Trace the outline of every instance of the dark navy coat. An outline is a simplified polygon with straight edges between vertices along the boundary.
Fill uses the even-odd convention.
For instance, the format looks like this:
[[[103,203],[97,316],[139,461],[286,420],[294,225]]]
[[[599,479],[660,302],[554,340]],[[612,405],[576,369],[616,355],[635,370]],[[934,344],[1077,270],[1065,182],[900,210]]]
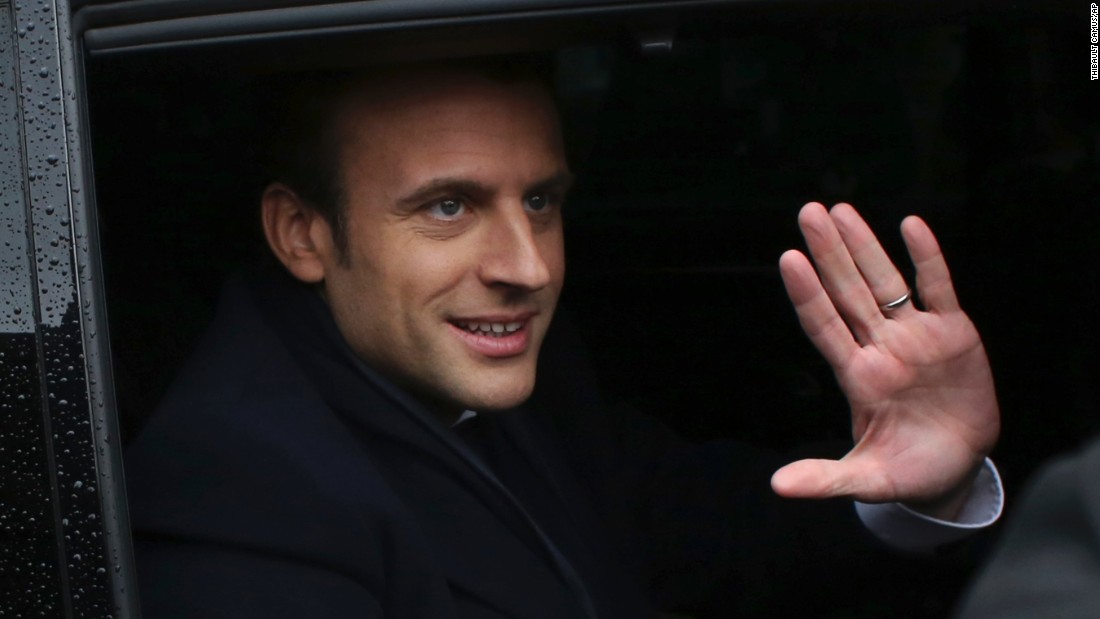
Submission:
[[[126,462],[143,610],[146,617],[391,617],[401,619],[489,618],[645,617],[654,606],[713,616],[796,613],[849,599],[860,574],[873,574],[883,557],[844,502],[806,503],[779,500],[769,492],[768,479],[778,462],[746,447],[726,442],[702,446],[682,443],[656,424],[604,403],[569,333],[554,326],[540,360],[539,386],[529,405],[476,422],[467,438],[429,414],[419,403],[362,364],[341,339],[321,298],[284,274],[265,273],[238,277],[226,286],[216,319],[167,397],[127,452]]]

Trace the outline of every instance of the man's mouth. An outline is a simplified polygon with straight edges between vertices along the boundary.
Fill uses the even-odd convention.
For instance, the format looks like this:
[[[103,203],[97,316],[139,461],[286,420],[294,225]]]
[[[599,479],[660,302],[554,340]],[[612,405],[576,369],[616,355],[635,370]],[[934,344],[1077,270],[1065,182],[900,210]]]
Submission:
[[[466,318],[452,318],[447,321],[468,349],[478,354],[495,358],[516,356],[523,353],[527,350],[531,335],[531,320],[533,312],[520,315],[502,316],[485,316]]]
[[[526,322],[525,320],[505,322],[489,322],[467,321],[455,320],[452,324],[471,333],[486,335],[493,337],[502,337],[515,332],[522,328]]]

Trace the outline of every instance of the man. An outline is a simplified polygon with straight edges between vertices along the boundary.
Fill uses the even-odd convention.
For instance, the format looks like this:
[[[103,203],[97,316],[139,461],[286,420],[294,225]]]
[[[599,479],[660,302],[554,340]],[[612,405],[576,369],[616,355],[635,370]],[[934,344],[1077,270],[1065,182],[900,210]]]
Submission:
[[[541,81],[492,69],[442,64],[373,74],[341,86],[311,137],[317,149],[290,153],[307,171],[268,185],[262,197],[262,224],[271,251],[290,276],[261,273],[229,285],[213,328],[127,457],[143,594],[148,616],[645,617],[651,604],[715,615],[793,601],[784,579],[798,583],[805,553],[820,553],[848,566],[877,557],[839,510],[806,508],[764,497],[754,487],[766,457],[741,447],[687,448],[660,431],[620,417],[601,403],[575,356],[542,372],[557,372],[533,400],[537,366],[564,277],[561,207],[570,182],[555,108]],[[781,468],[770,481],[780,496],[806,498],[848,497],[864,502],[860,515],[875,534],[904,549],[930,547],[997,518],[999,486],[985,460],[1000,427],[989,369],[977,332],[958,307],[940,250],[925,223],[910,217],[901,228],[918,270],[917,289],[928,311],[912,306],[909,289],[854,209],[810,204],[798,217],[821,278],[801,252],[787,252],[779,265],[804,329],[833,366],[851,403],[856,447],[841,460],[803,460]],[[832,574],[819,587],[829,595]]]

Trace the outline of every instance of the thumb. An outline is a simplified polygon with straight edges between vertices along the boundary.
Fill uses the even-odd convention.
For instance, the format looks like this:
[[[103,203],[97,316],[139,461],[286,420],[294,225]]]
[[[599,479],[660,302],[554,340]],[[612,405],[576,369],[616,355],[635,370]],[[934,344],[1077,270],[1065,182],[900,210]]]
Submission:
[[[771,486],[776,493],[783,497],[794,498],[820,499],[859,495],[864,488],[850,460],[806,459],[794,462],[783,467],[774,473],[771,479]]]

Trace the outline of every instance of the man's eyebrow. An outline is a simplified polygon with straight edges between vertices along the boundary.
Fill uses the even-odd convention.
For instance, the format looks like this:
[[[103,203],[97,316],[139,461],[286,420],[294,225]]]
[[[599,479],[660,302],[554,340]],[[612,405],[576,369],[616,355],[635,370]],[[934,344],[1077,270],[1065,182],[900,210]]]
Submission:
[[[459,193],[471,195],[483,195],[491,192],[490,188],[483,184],[467,178],[459,177],[438,177],[430,180],[420,185],[411,192],[397,201],[398,205],[405,207],[413,207],[418,206],[425,201],[434,197],[441,193]]]
[[[574,175],[568,171],[562,171],[550,177],[534,183],[528,191],[533,192],[552,190],[564,193],[568,192],[574,181]]]
[[[462,177],[438,177],[425,182],[397,201],[398,205],[407,208],[415,207],[443,193],[454,193],[470,195],[487,195],[493,191],[489,186],[474,180]],[[574,175],[568,171],[563,171],[533,183],[527,191],[528,193],[551,190],[566,193],[574,182]]]

